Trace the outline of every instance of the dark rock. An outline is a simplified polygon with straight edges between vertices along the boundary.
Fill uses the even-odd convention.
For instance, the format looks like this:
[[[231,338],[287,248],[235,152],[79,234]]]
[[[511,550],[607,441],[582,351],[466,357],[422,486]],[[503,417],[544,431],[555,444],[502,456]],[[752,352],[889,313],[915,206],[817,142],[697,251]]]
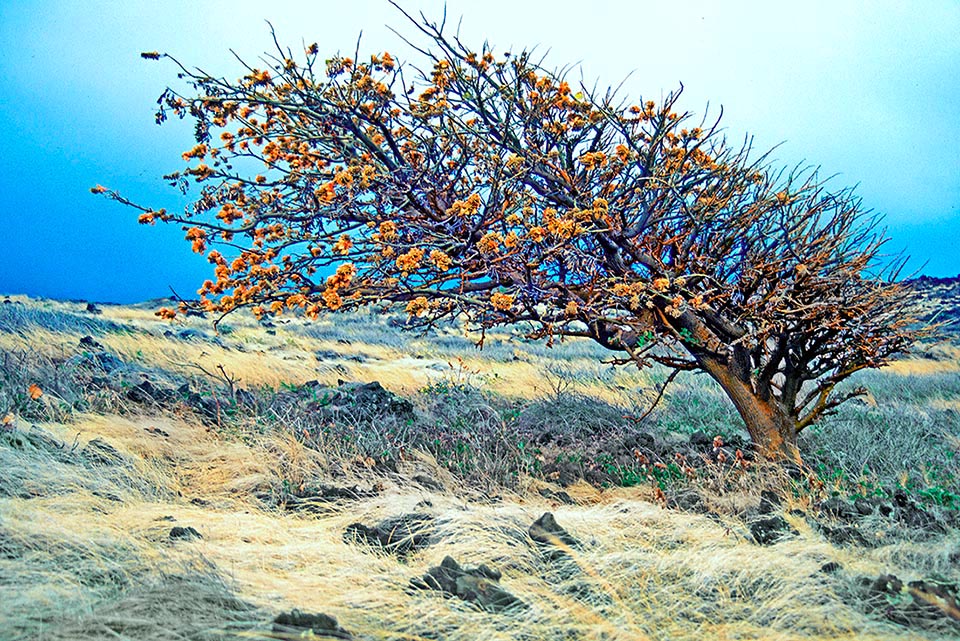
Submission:
[[[380,547],[385,551],[403,557],[426,547],[431,543],[430,533],[427,531],[433,520],[430,515],[419,513],[413,513],[385,520],[372,527],[359,523],[355,523],[348,526],[344,534],[344,540],[349,543],[354,542],[360,542]]]
[[[761,491],[761,497],[758,512],[762,515],[768,515],[776,513],[780,509],[782,502],[780,496],[771,490],[767,489]]]
[[[161,429],[154,426],[149,426],[144,428],[146,432],[156,436],[160,436],[165,438],[169,438],[169,433]]]
[[[787,536],[799,534],[786,520],[779,516],[774,516],[755,520],[748,525],[750,531],[755,541],[761,545],[769,545],[774,544]]]
[[[92,355],[92,358],[100,369],[109,374],[121,369],[127,367],[126,363],[115,355],[105,351],[102,351]]]
[[[160,404],[168,402],[175,399],[177,395],[173,390],[156,386],[150,380],[144,380],[136,386],[130,389],[126,395],[128,399],[134,402],[142,404]]]
[[[862,596],[868,609],[904,626],[924,628],[941,627],[945,624],[960,625],[960,607],[957,586],[943,582],[928,580],[912,581],[906,585],[896,576],[891,574],[882,574],[874,579],[861,576],[860,583],[863,588]]]
[[[331,401],[334,405],[353,407],[372,414],[391,414],[399,418],[413,418],[413,406],[411,402],[396,395],[383,388],[379,382],[375,381],[368,384],[342,383]]]
[[[0,429],[0,438],[4,444],[17,449],[26,450],[30,449],[39,450],[53,455],[62,460],[70,460],[66,455],[72,453],[67,448],[65,443],[51,436],[46,432],[34,427],[27,431],[22,431],[14,429]]]
[[[531,525],[528,531],[530,538],[542,547],[547,546],[554,548],[579,548],[580,544],[578,540],[571,535],[562,527],[557,522],[552,513],[546,512]]]
[[[284,638],[319,638],[353,639],[352,634],[340,627],[336,619],[325,614],[307,614],[295,609],[288,613],[282,613],[273,620],[273,632],[282,634]]]
[[[840,563],[836,562],[828,562],[820,567],[819,572],[825,574],[834,574],[841,571],[843,567]]]
[[[863,498],[857,498],[854,502],[854,507],[861,516],[868,516],[873,514],[876,508],[876,502]]]
[[[116,356],[106,351],[99,351],[94,353],[86,353],[75,356],[70,359],[70,363],[79,368],[85,368],[103,371],[108,374],[129,367],[125,362]],[[100,387],[104,387],[108,385],[107,379],[96,379],[93,383]]]
[[[179,526],[174,526],[169,533],[169,538],[172,540],[188,540],[201,539],[202,535],[194,528],[189,526],[185,527]]]
[[[461,567],[452,557],[446,556],[439,565],[432,568],[421,578],[415,578],[410,581],[411,588],[419,590],[437,590],[450,597],[456,597],[472,603],[485,610],[496,613],[529,607],[523,602],[499,586],[501,575],[499,571],[484,564],[474,568]]]
[[[99,315],[102,314],[102,310],[98,308],[95,304],[91,302],[86,305],[85,309],[87,313]]]
[[[311,487],[307,492],[286,497],[285,504],[286,509],[293,511],[316,511],[325,512],[329,510],[323,504],[343,500],[356,500],[375,496],[379,493],[376,487],[365,488],[355,485],[351,487],[344,487],[322,485],[315,487]]]
[[[88,335],[81,338],[79,342],[79,345],[86,348],[99,350],[103,350],[103,345],[98,342],[91,336]]]
[[[549,474],[551,479],[563,487],[567,487],[577,482],[579,479],[584,477],[584,471],[582,465],[571,461],[562,460],[564,461],[550,462],[544,469],[545,474]]]
[[[929,537],[937,534],[941,534],[947,532],[947,526],[932,513],[927,511],[916,503],[911,502],[906,505],[899,507],[896,511],[896,516],[897,520],[907,526],[916,530],[923,536]]]
[[[419,474],[412,477],[412,480],[427,489],[435,491],[443,491],[445,488],[440,482],[429,476],[421,474]]]
[[[903,488],[897,488],[893,494],[893,501],[897,508],[906,508],[911,507],[913,503]]]
[[[568,505],[573,505],[577,502],[564,490],[556,491],[546,487],[538,489],[539,494],[545,498],[555,500]]]
[[[713,445],[713,438],[709,436],[705,433],[700,431],[695,431],[690,435],[689,440],[690,445],[697,449],[712,449]]]
[[[123,499],[117,494],[106,491],[94,490],[90,493],[94,496],[113,502],[122,503]]]
[[[834,497],[822,502],[819,507],[820,511],[825,513],[835,518],[843,520],[850,520],[858,518],[860,514],[855,507],[843,499],[838,497]]]
[[[630,450],[637,449],[650,451],[656,449],[657,444],[656,439],[652,434],[645,432],[638,432],[627,437],[624,441],[625,449]]]
[[[820,530],[826,539],[835,545],[841,546],[850,544],[869,548],[876,547],[877,543],[869,540],[855,527],[851,525],[843,525],[835,527],[820,524]]]
[[[789,478],[794,481],[804,481],[808,475],[807,471],[801,466],[791,462],[782,463],[781,469],[786,472]],[[746,450],[744,450],[744,451],[746,455]]]
[[[666,504],[668,508],[694,513],[705,513],[709,511],[702,498],[696,491],[688,490],[668,498]]]
[[[81,455],[89,461],[95,464],[104,465],[124,465],[127,461],[126,457],[122,454],[112,445],[99,437],[97,437],[88,442],[81,451]]]
[[[256,407],[256,396],[251,392],[245,389],[240,388],[236,390],[235,395],[236,402],[240,405],[248,407]]]

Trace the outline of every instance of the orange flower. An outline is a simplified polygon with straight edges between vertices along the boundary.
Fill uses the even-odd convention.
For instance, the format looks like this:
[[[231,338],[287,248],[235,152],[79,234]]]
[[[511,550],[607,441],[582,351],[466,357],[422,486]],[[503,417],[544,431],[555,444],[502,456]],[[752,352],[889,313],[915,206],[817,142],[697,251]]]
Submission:
[[[378,229],[381,239],[385,241],[393,241],[397,239],[397,225],[391,221],[386,221],[381,223]]]
[[[28,389],[28,394],[32,400],[37,400],[43,395],[43,391],[39,386],[35,384],[31,384]]]
[[[90,192],[94,194],[101,194],[107,191],[107,188],[103,186],[98,184],[91,188],[90,187]]]
[[[439,250],[432,250],[429,256],[430,260],[436,267],[438,271],[445,272],[451,267],[451,258],[445,253]]]
[[[395,66],[395,62],[391,55],[387,52],[384,52],[382,56],[380,61],[384,69],[388,70],[392,70]]]
[[[399,256],[396,261],[396,264],[399,269],[404,272],[409,272],[419,267],[424,255],[424,250],[417,248],[412,248],[407,252]]]
[[[335,274],[327,278],[326,282],[328,287],[335,290],[348,286],[356,274],[356,267],[351,263],[345,263],[338,267]]]
[[[335,311],[344,305],[341,297],[337,292],[337,291],[331,288],[324,291],[322,295],[324,302],[329,309]]]
[[[420,296],[408,302],[406,308],[406,312],[411,316],[419,316],[428,311],[429,309],[429,303],[426,297]]]
[[[574,237],[579,230],[576,221],[568,219],[559,219],[551,222],[548,226],[548,230],[553,234],[562,239],[569,239]]]
[[[480,195],[474,192],[465,201],[455,200],[451,207],[446,210],[446,214],[464,217],[470,216],[477,213],[482,203]]]
[[[513,296],[499,292],[496,292],[491,295],[490,300],[491,303],[494,308],[501,311],[509,311],[513,304],[514,300]]]
[[[602,152],[598,151],[596,152],[588,152],[580,156],[579,159],[581,163],[587,171],[603,167],[607,161],[606,155]]]
[[[353,240],[346,234],[342,234],[332,248],[342,255],[347,255],[353,246]]]
[[[670,280],[667,278],[657,278],[652,281],[652,286],[655,290],[660,291],[664,291],[669,288],[670,284]]]
[[[208,152],[208,147],[204,144],[198,144],[188,151],[182,154],[182,159],[185,161],[195,158],[203,159]]]
[[[173,320],[177,315],[175,311],[171,309],[164,307],[155,312],[156,316],[163,320]]]
[[[332,181],[324,185],[323,187],[319,188],[315,191],[315,195],[321,203],[328,203],[335,199],[337,194],[335,185]]]
[[[497,252],[500,247],[500,234],[496,232],[487,232],[477,243],[478,250],[483,254],[492,254]]]
[[[200,228],[194,227],[187,230],[186,240],[192,241],[192,248],[195,253],[203,253],[206,249],[206,232]]]

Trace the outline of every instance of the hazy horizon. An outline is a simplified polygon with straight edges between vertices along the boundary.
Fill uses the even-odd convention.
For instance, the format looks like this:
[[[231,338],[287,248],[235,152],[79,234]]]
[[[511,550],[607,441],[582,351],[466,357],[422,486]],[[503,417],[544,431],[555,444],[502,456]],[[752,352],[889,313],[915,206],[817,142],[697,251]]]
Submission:
[[[771,149],[777,165],[817,164],[837,188],[854,185],[866,208],[882,213],[891,237],[888,250],[912,255],[906,271],[942,277],[960,275],[960,172],[960,38],[960,3],[932,0],[919,6],[893,2],[814,2],[798,4],[682,2],[677,4],[600,2],[588,12],[578,12],[573,4],[488,2],[481,6],[459,0],[447,2],[448,21],[454,27],[462,15],[462,37],[477,46],[486,39],[500,51],[538,46],[554,68],[579,62],[585,83],[606,86],[624,82],[624,95],[657,98],[684,83],[683,108],[697,114],[723,112],[727,135],[734,140],[753,134],[756,149]],[[349,6],[277,1],[269,6],[224,0],[204,3],[12,2],[0,5],[0,67],[8,82],[0,108],[4,152],[0,157],[0,223],[10,232],[6,265],[0,272],[0,293],[125,303],[170,296],[170,286],[189,299],[210,270],[205,258],[192,254],[178,226],[139,227],[134,211],[88,193],[93,184],[103,184],[147,205],[172,209],[188,202],[160,178],[181,167],[180,153],[194,144],[188,122],[154,126],[155,101],[166,86],[178,83],[174,64],[140,60],[140,51],[160,50],[217,75],[236,78],[244,72],[229,50],[251,61],[273,46],[265,19],[274,25],[280,42],[298,51],[303,42],[319,42],[322,54],[353,50],[362,30],[361,54],[389,50],[404,60],[409,49],[386,25],[414,36],[402,15],[386,1],[359,2]],[[439,20],[442,1],[401,2],[403,7]]]

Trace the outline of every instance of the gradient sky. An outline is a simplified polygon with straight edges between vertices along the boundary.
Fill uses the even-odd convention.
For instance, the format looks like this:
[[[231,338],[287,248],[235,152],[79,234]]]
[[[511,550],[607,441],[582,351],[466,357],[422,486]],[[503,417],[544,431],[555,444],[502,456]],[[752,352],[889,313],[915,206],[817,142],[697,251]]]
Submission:
[[[519,0],[447,1],[447,13],[469,43],[491,42],[500,51],[535,46],[548,53],[548,66],[580,62],[587,83],[616,84],[629,75],[623,89],[631,98],[656,98],[684,83],[683,108],[698,113],[723,106],[727,135],[735,140],[750,132],[760,150],[780,145],[772,155],[780,164],[819,164],[837,187],[856,184],[866,207],[885,214],[893,251],[905,248],[925,274],[947,276],[960,274],[960,3],[955,0],[743,2],[685,1],[576,2]],[[243,73],[228,49],[251,61],[272,45],[265,19],[273,23],[280,41],[298,50],[303,42],[319,42],[322,53],[352,52],[361,30],[363,52],[388,50],[402,57],[407,49],[386,24],[412,35],[413,30],[386,0],[273,2],[137,0],[90,2],[0,1],[0,222],[7,249],[0,265],[0,293],[132,303],[169,294],[169,286],[189,297],[209,272],[204,260],[191,253],[177,226],[139,227],[135,212],[88,193],[99,182],[150,206],[176,208],[186,202],[160,180],[160,175],[181,168],[180,153],[193,145],[190,128],[179,122],[158,127],[152,122],[156,97],[177,78],[173,64],[140,60],[140,51],[160,50],[217,75],[236,77]],[[425,0],[400,0],[405,8],[439,18],[444,3]]]

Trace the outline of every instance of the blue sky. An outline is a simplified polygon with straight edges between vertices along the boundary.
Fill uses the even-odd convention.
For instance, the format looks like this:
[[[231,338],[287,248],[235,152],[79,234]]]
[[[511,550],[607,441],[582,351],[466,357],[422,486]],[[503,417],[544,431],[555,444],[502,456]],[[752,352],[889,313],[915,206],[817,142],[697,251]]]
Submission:
[[[460,16],[466,42],[489,41],[501,50],[538,46],[555,66],[580,61],[585,79],[605,85],[621,82],[630,97],[655,98],[684,83],[683,107],[697,113],[723,106],[728,137],[738,139],[749,132],[760,150],[780,145],[772,155],[780,164],[815,163],[840,186],[855,185],[867,208],[883,213],[892,238],[891,251],[905,248],[924,273],[943,276],[960,274],[960,31],[960,3],[954,0],[754,2],[594,2],[588,11],[584,2],[489,0],[482,3],[450,0],[446,10],[454,24]],[[88,193],[99,182],[150,206],[176,208],[185,201],[159,179],[180,166],[179,153],[193,145],[189,127],[176,123],[158,127],[152,122],[156,97],[176,79],[173,65],[140,60],[141,50],[165,50],[191,66],[234,78],[242,73],[229,48],[251,61],[272,45],[265,19],[273,22],[282,43],[319,42],[322,52],[352,51],[362,30],[362,50],[405,54],[405,46],[386,24],[411,34],[401,15],[384,0],[344,2],[128,1],[54,2],[7,0],[0,2],[0,148],[0,220],[7,247],[0,269],[0,292],[127,303],[170,294],[169,286],[188,296],[208,274],[208,264],[191,253],[178,227],[139,227],[135,212]],[[440,17],[444,3],[424,0],[400,0],[407,9]]]

